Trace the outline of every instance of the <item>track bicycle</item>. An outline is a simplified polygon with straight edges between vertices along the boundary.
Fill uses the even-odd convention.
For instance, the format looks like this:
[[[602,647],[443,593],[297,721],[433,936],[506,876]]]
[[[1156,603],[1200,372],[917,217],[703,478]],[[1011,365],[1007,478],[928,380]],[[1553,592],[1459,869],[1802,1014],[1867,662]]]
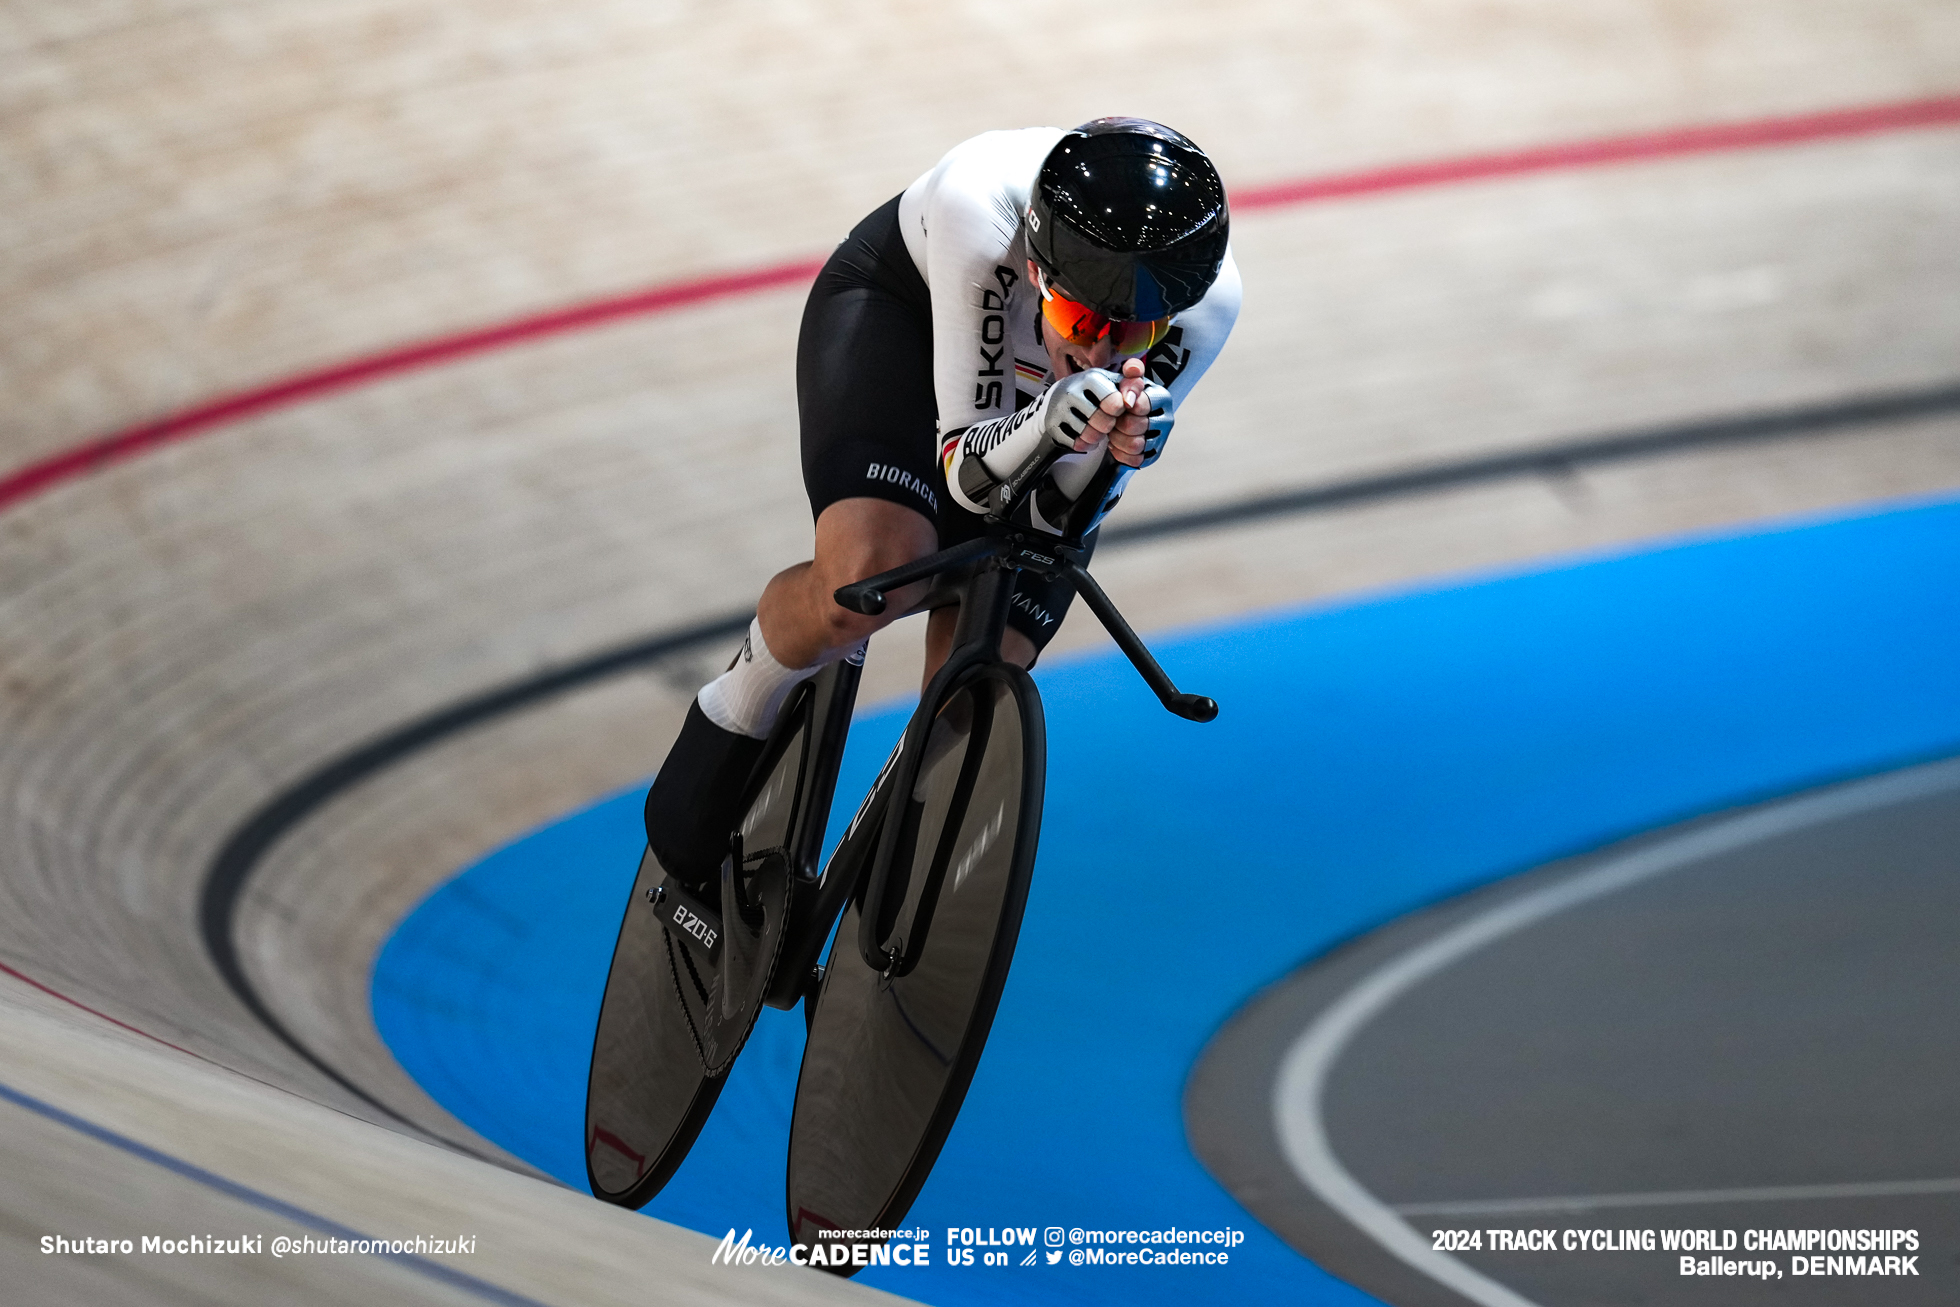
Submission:
[[[1107,455],[1060,537],[1028,529],[1016,492],[1034,484],[1056,450],[1009,481],[1006,516],[989,516],[984,535],[836,591],[837,603],[867,615],[884,612],[887,592],[926,579],[935,582],[920,609],[959,603],[952,648],[826,865],[818,865],[861,671],[861,657],[833,664],[793,693],[751,773],[721,873],[719,903],[701,902],[645,852],[623,916],[595,1034],[584,1130],[588,1177],[594,1195],[625,1206],[642,1207],[669,1181],[699,1134],[762,1007],[803,1008],[808,1034],[792,1118],[786,1195],[791,1241],[812,1242],[830,1230],[889,1230],[904,1218],[944,1145],[979,1061],[1010,966],[1034,864],[1044,794],[1045,730],[1040,698],[1028,673],[999,655],[1017,571],[1063,578],[1073,587],[1170,711],[1200,723],[1217,716],[1212,699],[1180,693],[1086,569],[1085,532],[1120,469]]]

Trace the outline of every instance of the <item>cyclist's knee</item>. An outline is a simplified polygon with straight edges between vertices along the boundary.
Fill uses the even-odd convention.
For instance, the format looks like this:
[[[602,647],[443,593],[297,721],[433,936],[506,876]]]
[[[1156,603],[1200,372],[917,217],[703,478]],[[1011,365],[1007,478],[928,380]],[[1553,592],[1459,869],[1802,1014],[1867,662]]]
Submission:
[[[835,587],[853,583],[911,562],[933,551],[929,548],[911,548],[908,543],[871,539],[838,542],[829,550],[820,548],[815,559],[814,572],[823,584]]]
[[[923,554],[906,556],[883,555],[841,562],[831,568],[820,565],[812,570],[812,580],[818,588],[816,609],[825,626],[825,644],[832,647],[863,640],[908,612],[915,587],[906,587],[889,595],[886,610],[876,615],[862,614],[839,605],[833,598],[837,589],[912,561]]]
[[[861,641],[874,634],[903,614],[903,609],[892,605],[884,613],[874,616],[861,614],[844,608],[831,598],[837,586],[829,586],[823,590],[817,610],[824,624],[823,641],[826,647],[835,648]],[[850,581],[840,581],[837,585],[848,584]],[[875,570],[864,574],[875,575]]]
[[[836,503],[819,518],[815,556],[809,579],[826,601],[836,589],[904,565],[933,552],[937,547],[936,527],[919,513],[884,501],[861,499]],[[857,613],[829,601],[818,604],[832,643],[863,639],[907,611],[906,597],[922,587],[914,586],[898,592],[884,614],[873,617]]]
[[[816,557],[819,570],[852,573],[838,583],[843,585],[923,556],[938,548],[936,525],[918,511],[887,501],[862,497],[838,501],[824,510],[816,522]]]

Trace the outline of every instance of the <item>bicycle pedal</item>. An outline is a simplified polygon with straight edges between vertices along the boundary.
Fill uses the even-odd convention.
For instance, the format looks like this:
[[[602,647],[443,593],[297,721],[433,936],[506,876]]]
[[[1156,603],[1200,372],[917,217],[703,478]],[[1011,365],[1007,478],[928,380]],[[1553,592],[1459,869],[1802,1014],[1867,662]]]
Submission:
[[[799,990],[799,996],[803,1004],[806,1029],[806,1036],[814,1026],[816,1008],[827,969],[822,964],[813,964],[806,975]]]
[[[665,928],[678,937],[689,950],[711,966],[718,959],[723,933],[721,916],[669,875],[659,886],[647,891],[647,897]]]

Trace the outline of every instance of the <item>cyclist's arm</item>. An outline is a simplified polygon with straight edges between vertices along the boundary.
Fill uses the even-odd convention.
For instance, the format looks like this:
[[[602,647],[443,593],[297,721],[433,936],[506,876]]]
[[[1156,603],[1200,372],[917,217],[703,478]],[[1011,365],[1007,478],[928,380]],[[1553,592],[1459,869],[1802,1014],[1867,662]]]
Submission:
[[[1013,412],[1039,393],[1049,365],[1033,325],[1033,292],[1025,284],[1026,251],[1021,233],[1021,215],[1033,177],[1062,131],[1054,127],[985,133],[960,144],[908,188],[900,202],[901,227],[908,248],[930,292],[933,333],[932,379],[941,436]]]
[[[1167,337],[1144,356],[1148,378],[1167,387],[1179,407],[1217,358],[1235,324],[1242,303],[1242,280],[1229,247],[1216,280],[1201,301],[1177,317]]]

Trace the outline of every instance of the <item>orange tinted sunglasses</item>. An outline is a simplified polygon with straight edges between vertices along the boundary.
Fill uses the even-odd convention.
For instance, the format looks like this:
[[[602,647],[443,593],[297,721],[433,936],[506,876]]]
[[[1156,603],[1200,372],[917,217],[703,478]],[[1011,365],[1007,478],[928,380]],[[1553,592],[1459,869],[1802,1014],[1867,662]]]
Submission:
[[[1170,317],[1140,322],[1115,320],[1067,297],[1041,276],[1038,283],[1042,298],[1041,311],[1045,323],[1070,343],[1087,348],[1092,347],[1106,336],[1111,337],[1114,353],[1119,356],[1143,354],[1164,338],[1170,326]]]

